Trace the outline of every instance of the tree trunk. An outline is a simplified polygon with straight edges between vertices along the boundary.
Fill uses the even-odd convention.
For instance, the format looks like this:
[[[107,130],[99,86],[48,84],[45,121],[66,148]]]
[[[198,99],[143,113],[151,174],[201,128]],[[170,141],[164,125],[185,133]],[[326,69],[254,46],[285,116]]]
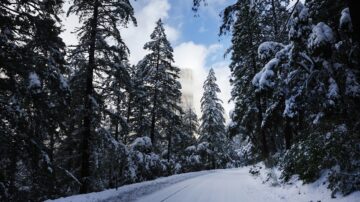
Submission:
[[[94,4],[93,17],[91,24],[90,44],[89,53],[89,62],[86,73],[86,85],[85,100],[84,98],[85,104],[85,114],[83,122],[83,126],[82,149],[82,153],[81,157],[82,161],[81,166],[81,178],[82,184],[80,188],[80,193],[85,193],[89,192],[90,163],[90,153],[89,148],[91,136],[92,105],[92,101],[91,97],[93,96],[93,71],[95,67],[95,49],[97,29],[98,13],[98,0],[95,0]]]
[[[157,86],[158,80],[158,72],[160,57],[160,47],[158,47],[157,56],[156,67],[155,84],[154,89],[153,106],[152,113],[151,128],[151,132],[150,136],[153,146],[157,145],[156,144],[155,135],[155,131],[156,123],[155,125],[156,119],[156,113],[157,103],[158,89],[157,91],[158,85]]]
[[[213,154],[211,157],[212,165],[212,169],[216,169],[215,157]]]
[[[15,142],[17,141],[14,141],[10,143],[11,147],[10,158],[10,163],[8,173],[9,171],[9,189],[8,191],[9,197],[13,196],[16,190],[16,175],[18,171],[17,168],[17,163],[18,159],[17,157],[18,155],[16,146]]]
[[[289,150],[291,147],[292,135],[292,131],[289,118],[286,118],[285,123],[284,133],[285,145],[286,150]]]
[[[155,126],[156,118],[156,109],[157,101],[156,103],[157,99],[157,90],[155,89],[153,101],[152,117],[151,124],[151,132],[150,136],[153,146],[155,146],[155,130],[156,124]]]
[[[129,95],[127,107],[127,118],[128,130],[124,134],[123,141],[125,145],[127,142],[127,137],[130,131],[130,120],[132,105],[131,107],[131,102],[133,98],[132,97],[132,93],[129,94]]]
[[[269,153],[269,151],[267,143],[266,135],[264,130],[262,126],[262,122],[263,118],[262,113],[261,99],[261,95],[259,94],[257,94],[256,97],[256,105],[258,109],[258,118],[257,122],[258,126],[257,126],[260,133],[261,139],[262,154],[264,159],[266,159],[268,157]]]
[[[273,0],[271,1],[272,7],[273,18],[274,34],[274,40],[277,41],[279,32],[278,19],[275,6],[275,0]]]
[[[115,119],[115,133],[114,137],[117,142],[119,139],[119,131],[120,133],[119,128],[119,122],[116,120],[118,117]],[[121,97],[117,96],[116,104],[117,108],[117,112],[119,115],[120,109],[120,98]]]
[[[264,130],[262,126],[263,114],[262,116],[263,110],[262,112],[261,97],[261,93],[259,92],[260,93],[255,93],[256,106],[258,110],[258,114],[257,127],[260,134],[261,140],[261,148],[262,154],[264,159],[268,158],[269,152],[269,148],[268,150],[266,135]],[[255,76],[257,70],[256,67],[255,55],[253,53],[252,56],[252,62],[254,73]]]
[[[350,15],[352,23],[354,33],[354,37],[359,43],[360,37],[360,5],[358,0],[348,0],[348,8],[349,6]]]
[[[167,158],[168,162],[170,162],[171,152],[172,141],[171,140],[171,135],[169,132],[167,136],[168,136],[168,149]]]

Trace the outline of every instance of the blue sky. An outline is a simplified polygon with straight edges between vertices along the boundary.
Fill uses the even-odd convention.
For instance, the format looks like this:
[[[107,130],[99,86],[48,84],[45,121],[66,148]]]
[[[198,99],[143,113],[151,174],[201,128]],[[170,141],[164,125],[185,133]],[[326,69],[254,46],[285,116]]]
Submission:
[[[201,8],[196,17],[192,9],[192,0],[131,0],[132,4],[135,10],[135,16],[138,22],[137,28],[131,25],[121,30],[122,35],[130,50],[130,63],[135,64],[147,53],[143,48],[144,44],[150,40],[150,35],[155,26],[155,22],[160,18],[164,21],[165,25],[166,33],[174,49],[175,64],[181,68],[193,69],[194,79],[194,84],[192,89],[183,89],[192,91],[194,95],[194,107],[199,116],[200,114],[200,99],[202,95],[202,86],[210,66],[214,68],[222,93],[218,96],[223,100],[226,116],[227,116],[233,105],[228,103],[231,88],[229,83],[230,73],[228,66],[230,59],[224,59],[224,53],[230,44],[230,36],[225,36],[219,37],[218,34],[221,21],[219,14],[227,5],[231,4],[234,0],[207,0],[208,5]],[[63,34],[64,40],[67,44],[73,44],[77,42],[76,35],[71,33],[78,24],[76,16],[71,16],[63,21],[65,30]],[[69,5],[65,5],[65,8]]]

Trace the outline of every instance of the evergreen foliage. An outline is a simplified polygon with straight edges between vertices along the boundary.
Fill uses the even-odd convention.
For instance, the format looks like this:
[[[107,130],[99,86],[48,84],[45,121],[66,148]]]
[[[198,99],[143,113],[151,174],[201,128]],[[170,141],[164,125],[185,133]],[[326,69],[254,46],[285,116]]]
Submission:
[[[226,134],[225,125],[224,110],[222,106],[222,102],[217,95],[220,91],[219,87],[216,83],[216,79],[214,70],[210,69],[209,73],[206,80],[203,85],[204,91],[203,97],[201,99],[201,109],[202,111],[201,124],[199,129],[200,133],[199,139],[200,145],[206,146],[206,151],[202,156],[204,159],[205,167],[214,169],[217,168],[224,168],[229,157],[228,146],[228,140]]]
[[[61,38],[62,24],[60,17],[63,5],[63,0],[2,0],[0,6],[0,201],[40,201],[75,194],[102,190],[178,173],[254,164],[263,160],[267,166],[279,166],[284,182],[296,175],[306,183],[315,181],[326,171],[330,189],[345,195],[360,190],[360,135],[360,82],[359,21],[356,17],[354,1],[308,0],[304,2],[296,1],[290,6],[289,0],[239,0],[224,9],[221,15],[223,21],[219,35],[231,34],[231,46],[226,53],[231,55],[231,69],[232,100],[235,105],[230,124],[226,126],[222,104],[218,96],[220,89],[216,82],[215,72],[212,68],[203,86],[204,92],[201,102],[202,117],[198,120],[193,108],[181,108],[181,86],[179,79],[181,69],[174,65],[173,49],[165,33],[164,22],[158,20],[148,42],[143,46],[148,54],[136,65],[131,65],[128,58],[130,53],[120,34],[121,28],[136,22],[134,10],[129,0],[73,0],[67,13],[79,16],[81,26],[75,30],[79,40],[77,45],[66,47]],[[197,11],[207,0],[193,0],[193,10]]]
[[[358,69],[359,63],[358,56],[359,52],[358,45],[353,33],[349,11],[345,2],[319,1],[307,0],[304,4],[298,2],[286,12],[287,1],[238,1],[224,10],[223,15],[223,24],[220,30],[220,35],[232,30],[231,62],[232,80],[233,89],[232,98],[235,102],[235,109],[232,115],[232,123],[230,127],[230,134],[234,136],[239,135],[243,141],[240,150],[241,159],[250,164],[259,160],[260,155],[269,167],[279,163],[283,170],[283,176],[286,181],[294,174],[299,174],[300,178],[307,182],[315,181],[325,169],[329,169],[329,187],[335,192],[341,192],[346,195],[359,189],[358,184],[359,161],[357,153],[359,145],[358,120],[357,112],[359,108],[353,103],[358,102]],[[285,21],[273,16],[274,13],[278,16],[290,16]],[[280,24],[285,28],[278,32]],[[275,4],[275,12],[271,12]]]

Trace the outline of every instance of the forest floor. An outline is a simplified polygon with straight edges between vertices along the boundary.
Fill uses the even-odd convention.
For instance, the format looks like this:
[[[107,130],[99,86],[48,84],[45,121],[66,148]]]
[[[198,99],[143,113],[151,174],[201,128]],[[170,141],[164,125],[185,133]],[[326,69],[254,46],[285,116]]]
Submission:
[[[291,181],[285,184],[278,181],[279,173],[277,170],[261,169],[258,175],[255,176],[249,173],[250,166],[241,168],[213,170],[174,175],[169,177],[160,178],[155,180],[123,186],[117,189],[106,190],[106,191],[68,197],[55,200],[57,202],[93,202],[97,201],[116,202],[127,202],[131,201],[146,202],[258,202],[256,201],[265,202],[298,202],[312,202],[320,202],[334,201],[351,202],[360,201],[360,192],[355,192],[348,196],[344,197],[337,195],[336,198],[331,198],[331,191],[327,189],[326,178],[326,173],[317,181],[313,183],[305,185],[294,177]]]

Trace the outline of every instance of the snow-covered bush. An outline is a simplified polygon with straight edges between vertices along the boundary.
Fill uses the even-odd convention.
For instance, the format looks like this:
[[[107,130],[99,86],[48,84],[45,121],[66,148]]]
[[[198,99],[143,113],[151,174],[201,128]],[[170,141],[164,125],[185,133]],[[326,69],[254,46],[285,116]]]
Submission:
[[[127,176],[130,182],[138,182],[153,179],[162,176],[167,175],[167,165],[163,159],[157,154],[152,151],[152,145],[150,137],[139,137],[134,140],[132,144],[130,144],[129,148],[128,161]]]
[[[94,139],[94,143],[92,149],[93,153],[92,166],[94,170],[93,176],[95,176],[91,179],[92,191],[98,191],[103,190],[107,188],[113,188],[124,184],[126,181],[124,174],[126,170],[127,160],[128,150],[125,144],[120,141],[115,140],[113,136],[109,132],[109,131],[103,128],[97,129],[97,134]]]
[[[182,164],[184,173],[185,172],[189,172],[196,171],[203,169],[203,164],[202,164],[200,155],[198,153],[197,147],[193,145],[188,147],[185,150],[185,158]]]
[[[329,132],[319,133],[315,133],[293,146],[287,153],[284,158],[282,166],[284,170],[282,176],[285,180],[289,180],[292,175],[297,174],[306,183],[313,182],[319,178],[323,170],[328,169],[330,170],[328,178],[329,182],[329,188],[335,192],[340,192],[345,195],[346,195],[354,191],[360,190],[360,155],[357,154],[360,148],[360,143],[354,143],[354,141],[358,135],[356,131],[348,131],[345,125],[339,125],[336,129]]]
[[[238,161],[241,165],[248,165],[256,163],[260,158],[260,156],[256,153],[255,148],[253,144],[249,139],[250,138],[247,138],[242,141],[242,144],[239,149],[236,149],[235,151],[237,155]]]

